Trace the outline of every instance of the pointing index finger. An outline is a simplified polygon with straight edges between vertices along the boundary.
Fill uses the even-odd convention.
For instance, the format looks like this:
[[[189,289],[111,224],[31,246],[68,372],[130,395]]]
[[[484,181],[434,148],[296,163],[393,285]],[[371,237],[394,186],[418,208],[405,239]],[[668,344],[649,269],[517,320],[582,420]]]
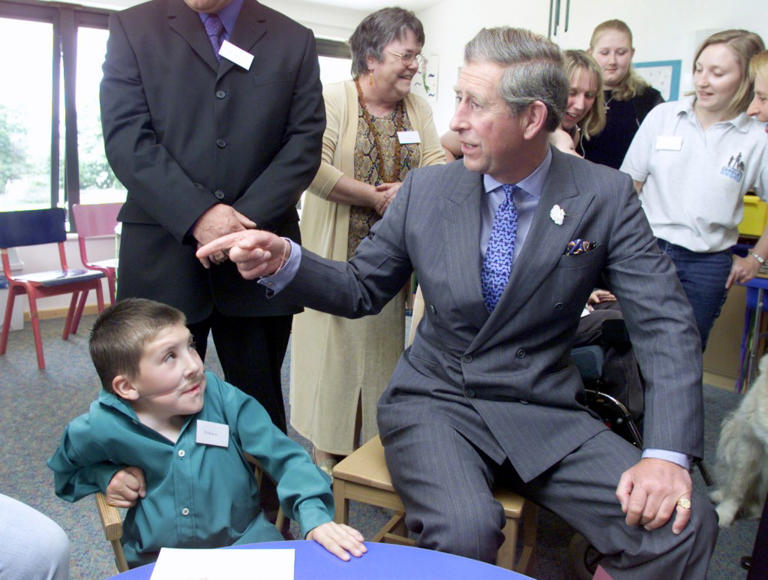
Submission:
[[[220,251],[228,250],[235,245],[242,236],[242,232],[235,232],[220,237],[202,246],[197,251],[195,256],[199,259],[206,258]]]

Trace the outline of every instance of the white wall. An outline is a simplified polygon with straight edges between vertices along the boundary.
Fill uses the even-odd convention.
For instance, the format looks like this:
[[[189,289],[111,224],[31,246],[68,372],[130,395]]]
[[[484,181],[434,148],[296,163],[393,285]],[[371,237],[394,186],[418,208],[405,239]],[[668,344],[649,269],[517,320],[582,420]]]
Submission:
[[[768,20],[765,16],[765,0],[734,0],[730,3],[719,0],[647,0],[643,2],[628,0],[571,0],[569,32],[562,33],[565,1],[560,2],[563,6],[560,33],[552,39],[565,48],[586,48],[594,25],[611,18],[621,18],[633,30],[636,61],[671,60],[682,59],[681,94],[691,88],[691,71],[693,54],[699,42],[712,32],[728,28],[745,28],[758,33],[768,42]],[[438,97],[435,111],[438,133],[446,131],[453,110],[453,88],[462,59],[463,45],[482,27],[507,25],[524,27],[546,35],[548,30],[549,1],[540,0],[444,0],[436,6],[417,12],[425,27],[426,39],[424,55],[439,55]]]
[[[343,8],[337,6],[325,5],[299,0],[259,0],[265,5],[277,10],[313,30],[315,36],[337,40],[346,41],[360,21],[371,11]]]

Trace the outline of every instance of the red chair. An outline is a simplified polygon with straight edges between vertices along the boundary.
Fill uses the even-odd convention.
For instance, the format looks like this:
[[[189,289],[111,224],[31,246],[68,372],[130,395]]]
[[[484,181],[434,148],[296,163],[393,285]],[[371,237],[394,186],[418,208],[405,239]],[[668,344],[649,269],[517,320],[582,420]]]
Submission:
[[[76,204],[72,206],[72,217],[77,234],[81,261],[87,269],[102,272],[107,278],[110,302],[114,304],[116,293],[116,279],[118,259],[114,258],[91,262],[87,255],[86,241],[92,238],[110,236],[114,236],[117,223],[117,216],[123,203],[110,203],[108,204],[90,204],[86,205]],[[87,293],[80,293],[78,304],[71,332],[76,334],[86,302]]]
[[[65,226],[66,212],[63,208],[9,212],[0,212],[0,254],[2,258],[3,272],[8,284],[8,296],[0,341],[0,355],[5,354],[7,346],[13,308],[16,295],[27,294],[39,368],[45,368],[37,304],[38,299],[56,295],[71,294],[72,296],[62,336],[65,341],[77,325],[76,314],[78,296],[82,291],[86,295],[92,288],[96,291],[99,313],[103,310],[104,304],[101,280],[104,276],[103,272],[80,269],[70,269],[67,264],[65,248],[66,232]],[[16,247],[48,244],[57,243],[59,255],[60,270],[31,273],[17,276],[12,273],[7,249]]]

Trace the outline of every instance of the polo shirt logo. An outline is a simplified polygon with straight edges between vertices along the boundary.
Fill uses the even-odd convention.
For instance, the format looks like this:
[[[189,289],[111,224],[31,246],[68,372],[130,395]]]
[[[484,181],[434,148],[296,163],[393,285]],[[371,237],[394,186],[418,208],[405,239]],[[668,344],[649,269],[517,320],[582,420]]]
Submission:
[[[735,156],[731,156],[726,167],[721,167],[720,174],[730,178],[737,182],[741,182],[745,168],[744,162],[742,158],[742,153],[740,152]]]

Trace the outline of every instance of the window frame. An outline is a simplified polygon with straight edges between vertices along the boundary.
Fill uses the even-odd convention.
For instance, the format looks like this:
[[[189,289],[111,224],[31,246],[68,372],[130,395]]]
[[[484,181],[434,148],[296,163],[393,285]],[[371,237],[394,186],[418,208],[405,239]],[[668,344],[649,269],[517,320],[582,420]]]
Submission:
[[[38,0],[0,0],[0,17],[5,18],[50,23],[52,27],[53,40],[52,61],[51,146],[50,207],[57,207],[63,201],[69,212],[72,205],[80,202],[80,177],[76,99],[77,33],[80,26],[108,30],[109,15],[120,10],[101,9],[71,4],[49,2]],[[316,38],[318,55],[339,58],[351,58],[348,43],[324,38]],[[59,183],[62,169],[60,165],[60,150],[61,104],[62,98],[64,103],[64,157],[64,191],[60,191]],[[64,96],[60,95],[63,87]]]

